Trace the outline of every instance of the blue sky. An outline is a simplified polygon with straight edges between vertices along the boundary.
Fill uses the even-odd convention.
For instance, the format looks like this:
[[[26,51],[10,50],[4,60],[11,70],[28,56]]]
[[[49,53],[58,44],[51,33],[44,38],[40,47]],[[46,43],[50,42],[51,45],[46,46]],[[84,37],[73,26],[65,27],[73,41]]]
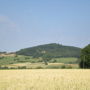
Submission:
[[[84,47],[88,44],[90,43],[90,0],[0,0],[0,50],[5,51],[15,51],[23,48],[30,47],[42,44],[53,43],[61,43],[59,44],[74,46],[83,48]]]

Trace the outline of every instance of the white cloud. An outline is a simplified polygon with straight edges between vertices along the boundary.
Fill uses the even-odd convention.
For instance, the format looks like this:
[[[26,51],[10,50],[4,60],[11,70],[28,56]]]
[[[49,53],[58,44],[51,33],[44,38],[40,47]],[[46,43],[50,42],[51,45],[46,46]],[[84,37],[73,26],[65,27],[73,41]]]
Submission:
[[[4,30],[18,30],[17,26],[9,17],[5,16],[0,16],[0,26],[1,28],[0,29],[2,30],[6,29]]]

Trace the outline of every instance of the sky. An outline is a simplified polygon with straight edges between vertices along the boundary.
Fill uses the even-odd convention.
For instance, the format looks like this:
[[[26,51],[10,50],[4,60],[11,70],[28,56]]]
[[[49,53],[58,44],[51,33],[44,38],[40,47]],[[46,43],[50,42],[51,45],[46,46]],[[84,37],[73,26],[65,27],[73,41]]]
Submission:
[[[90,44],[90,0],[0,0],[0,51],[4,51],[11,52],[19,50],[23,48],[25,48],[39,45],[44,44],[53,43],[57,43],[65,45],[78,47],[82,48],[86,46],[88,44]]]

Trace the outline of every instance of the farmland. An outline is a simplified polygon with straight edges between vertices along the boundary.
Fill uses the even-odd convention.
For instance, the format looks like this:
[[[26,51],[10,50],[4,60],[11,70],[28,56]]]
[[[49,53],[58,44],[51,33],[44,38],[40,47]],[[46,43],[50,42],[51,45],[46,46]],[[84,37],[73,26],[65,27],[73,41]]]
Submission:
[[[45,69],[49,68],[47,69],[54,68],[58,68],[56,69],[61,68],[64,66],[68,67],[68,66],[72,68],[78,68],[78,63],[77,62],[78,58],[73,57],[61,58],[52,58],[52,59],[48,61],[48,65],[45,65],[42,59],[43,58],[34,58],[30,56],[16,55],[18,56],[14,55],[12,56],[10,55],[6,56],[1,56],[0,59],[0,67],[10,68],[8,69],[13,68],[18,68],[18,69],[22,68],[26,69],[24,68],[33,69],[40,69],[40,68],[44,69],[47,68]]]
[[[38,70],[34,69],[32,70],[0,70],[0,90],[90,90],[90,70],[86,69],[88,70],[74,69],[56,69],[58,70],[54,69],[55,70],[51,69],[40,69]]]
[[[52,44],[46,44],[32,47],[28,48],[25,48],[18,51],[9,53],[5,52],[1,52],[0,55],[0,69],[54,69],[67,68],[71,69],[69,68],[78,68],[79,62],[80,52],[81,48],[70,46],[60,45],[62,44],[50,43]]]

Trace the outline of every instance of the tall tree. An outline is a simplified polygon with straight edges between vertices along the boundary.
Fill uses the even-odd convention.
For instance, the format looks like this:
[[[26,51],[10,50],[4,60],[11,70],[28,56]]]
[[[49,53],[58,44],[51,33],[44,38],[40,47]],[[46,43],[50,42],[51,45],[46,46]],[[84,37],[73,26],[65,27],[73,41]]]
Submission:
[[[80,63],[79,64],[81,68],[90,68],[90,44],[88,45],[84,48],[81,50],[81,52]]]

